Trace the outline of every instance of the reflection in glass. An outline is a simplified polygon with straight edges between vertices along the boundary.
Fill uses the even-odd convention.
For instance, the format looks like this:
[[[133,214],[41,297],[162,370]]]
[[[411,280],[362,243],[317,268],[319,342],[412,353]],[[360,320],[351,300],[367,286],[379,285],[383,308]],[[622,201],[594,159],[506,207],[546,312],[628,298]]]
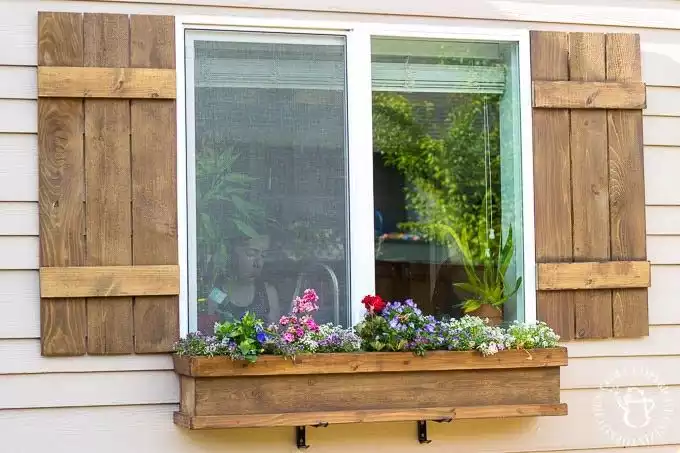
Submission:
[[[212,332],[214,322],[240,317],[247,309],[270,323],[289,311],[292,299],[308,287],[314,287],[321,298],[317,321],[348,324],[347,261],[345,79],[345,44],[343,38],[249,33],[218,33],[214,39],[194,40],[193,60],[195,103],[195,148],[198,322],[199,330]]]
[[[522,317],[522,290],[515,291],[521,279],[522,235],[519,118],[517,79],[516,44],[410,39],[375,38],[372,46],[375,229],[376,233],[376,292],[391,300],[413,299],[425,312],[439,316],[461,317],[465,312],[489,317],[497,323]],[[501,311],[478,303],[482,301],[506,301]]]

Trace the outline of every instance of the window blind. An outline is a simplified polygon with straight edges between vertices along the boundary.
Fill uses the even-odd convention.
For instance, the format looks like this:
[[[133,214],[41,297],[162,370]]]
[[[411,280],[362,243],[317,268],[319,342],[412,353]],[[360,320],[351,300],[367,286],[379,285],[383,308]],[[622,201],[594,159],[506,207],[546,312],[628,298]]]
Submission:
[[[197,87],[228,88],[297,89],[320,90],[345,90],[345,59],[298,59],[288,53],[286,43],[273,43],[254,39],[250,52],[234,52],[234,42],[205,42],[212,52],[201,52],[201,45],[197,42],[195,83]],[[373,61],[371,66],[373,91],[439,92],[444,93],[503,93],[506,81],[506,70],[503,65],[453,64],[411,61],[401,55],[399,61]],[[381,55],[381,60],[391,58]]]

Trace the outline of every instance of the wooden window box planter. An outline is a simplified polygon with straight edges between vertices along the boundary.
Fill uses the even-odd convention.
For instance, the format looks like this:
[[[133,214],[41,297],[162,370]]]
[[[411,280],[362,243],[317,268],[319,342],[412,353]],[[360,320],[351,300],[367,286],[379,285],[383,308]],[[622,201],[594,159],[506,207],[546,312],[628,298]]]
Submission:
[[[503,351],[485,358],[478,352],[431,351],[424,356],[417,356],[411,353],[354,353],[314,354],[298,356],[295,362],[276,356],[260,356],[256,363],[238,362],[226,357],[204,357],[174,356],[174,369],[180,376],[180,410],[173,415],[175,424],[191,429],[316,425],[365,422],[437,420],[508,417],[567,415],[567,405],[560,402],[560,366],[567,366],[567,349],[562,347],[545,349]]]

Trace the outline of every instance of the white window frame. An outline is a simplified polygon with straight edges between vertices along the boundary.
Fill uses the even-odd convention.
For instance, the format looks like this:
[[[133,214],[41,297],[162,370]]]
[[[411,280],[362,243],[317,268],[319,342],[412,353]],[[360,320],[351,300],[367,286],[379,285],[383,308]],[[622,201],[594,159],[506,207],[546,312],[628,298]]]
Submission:
[[[187,72],[185,63],[186,31],[263,31],[301,34],[308,33],[342,36],[346,37],[347,73],[347,108],[349,188],[349,281],[352,323],[360,320],[364,312],[360,302],[363,295],[375,293],[374,259],[373,216],[373,206],[371,80],[371,37],[404,37],[461,40],[506,41],[518,43],[521,129],[521,153],[522,179],[524,322],[536,321],[536,271],[534,237],[533,150],[529,31],[524,29],[483,29],[454,26],[449,27],[409,24],[391,24],[358,22],[199,16],[177,16],[176,20],[177,114],[177,167],[179,260],[180,268],[180,336],[197,329],[196,276],[196,259],[189,261],[189,255],[196,253],[195,238],[196,224],[194,204],[195,180],[193,176],[194,146],[193,118],[189,124],[186,119],[192,116],[193,102],[187,103],[193,88],[193,75]]]

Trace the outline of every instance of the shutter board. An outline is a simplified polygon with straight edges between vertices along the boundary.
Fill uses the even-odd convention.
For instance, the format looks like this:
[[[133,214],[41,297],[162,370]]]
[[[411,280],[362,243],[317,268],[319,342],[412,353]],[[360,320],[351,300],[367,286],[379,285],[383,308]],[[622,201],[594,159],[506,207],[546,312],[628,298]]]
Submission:
[[[130,156],[130,102],[104,99],[99,100],[85,99],[85,135],[86,225],[87,255],[86,266],[131,265],[132,233],[131,229]],[[124,354],[133,352],[132,318],[133,300],[129,297],[114,298],[88,298],[87,303],[88,337],[88,354]],[[129,63],[129,28],[127,15],[87,14],[84,18],[84,65],[88,67],[127,67]]]
[[[49,99],[38,102],[39,191],[40,251],[40,266],[80,266],[85,264],[85,216],[82,208],[85,194],[83,129],[83,103],[78,100]],[[85,355],[87,325],[85,299],[41,299],[41,351],[44,356]],[[54,64],[77,66],[83,64],[82,16],[75,14],[48,13],[39,15],[39,64]]]
[[[175,85],[175,71],[164,69],[86,67],[82,68],[66,67],[43,67],[38,69],[38,97],[100,98],[109,98],[134,99],[141,98],[160,99],[172,99],[176,98]]]
[[[647,288],[649,279],[649,267],[646,262],[644,187],[642,163],[642,109],[645,105],[643,85],[641,80],[639,36],[629,34],[574,33],[531,31],[532,79],[534,86],[534,170],[535,190],[536,230],[536,254],[539,282],[552,278],[551,287],[538,285],[538,317],[553,327],[564,340],[648,336]],[[580,282],[560,282],[569,275],[546,274],[556,269],[578,269]],[[585,263],[581,267],[567,268],[563,263]],[[625,270],[636,269],[635,275],[625,276]],[[556,176],[559,180],[548,181]]]
[[[571,81],[567,82],[561,81],[535,81],[533,87],[534,107],[582,109],[618,108],[623,109],[646,109],[646,86],[640,83],[590,82]]]
[[[611,228],[612,232],[612,259],[646,260],[646,218],[643,158],[642,111],[608,111],[608,138],[609,152]],[[646,289],[625,290],[614,291],[614,335],[618,337],[649,336],[648,308],[648,293]],[[640,35],[624,34],[607,34],[607,80],[620,82],[641,81]]]
[[[132,100],[131,104],[132,110],[132,154],[133,174],[132,179],[133,197],[132,204],[135,239],[133,249],[133,263],[137,265],[160,264],[174,264],[178,263],[177,228],[176,152],[176,123],[175,102],[163,100]],[[173,345],[179,338],[179,304],[177,296],[145,296],[136,298],[134,315],[137,322],[135,326],[135,352],[163,352],[172,349]],[[164,16],[133,16],[131,20],[131,62],[133,67],[175,69],[174,18]]]
[[[130,16],[118,14],[86,14],[39,12],[39,73],[106,74],[111,78],[119,77],[124,89],[92,92],[91,77],[55,85],[58,78],[40,78],[44,96],[39,97],[39,119],[41,284],[46,288],[54,283],[45,268],[113,269],[135,269],[135,265],[177,265],[176,162],[174,80],[174,48],[174,18],[162,16]],[[114,285],[104,291],[91,291],[92,281],[85,279],[71,293],[98,297],[64,299],[51,297],[41,297],[41,342],[43,355],[123,354],[171,351],[179,332],[177,296],[135,296],[122,290],[144,289],[142,278],[148,266],[141,266],[135,282],[115,280],[126,277],[114,271],[108,276],[97,273],[97,285]],[[164,70],[163,76],[152,82],[134,67],[148,71]],[[179,277],[174,273],[167,276],[164,285],[171,288],[173,281]],[[143,88],[124,85],[127,80],[138,80]],[[154,281],[146,286],[153,292]],[[160,100],[156,92],[165,93]]]
[[[605,110],[582,110],[574,109],[570,111],[571,146],[571,169],[573,212],[573,258],[574,262],[609,259],[610,253],[608,163],[606,150],[607,134],[607,115]],[[610,289],[599,291],[575,291],[573,295],[575,315],[575,338],[607,338],[612,336],[612,294]],[[604,81],[606,77],[605,52],[605,35],[596,33],[571,33],[569,37],[569,58],[570,80],[592,82]]]
[[[533,146],[534,160],[534,186],[543,189],[534,191],[535,197],[535,226],[536,258],[538,262],[572,262],[573,252],[571,227],[572,217],[569,109],[533,109],[533,129],[542,132],[534,134]],[[569,43],[567,34],[559,32],[544,32],[531,34],[531,48],[532,80],[568,81],[569,70],[568,65]],[[567,340],[573,337],[574,316],[573,293],[564,291],[556,292],[541,292],[537,292],[537,314],[539,319],[546,320],[561,338]]]

